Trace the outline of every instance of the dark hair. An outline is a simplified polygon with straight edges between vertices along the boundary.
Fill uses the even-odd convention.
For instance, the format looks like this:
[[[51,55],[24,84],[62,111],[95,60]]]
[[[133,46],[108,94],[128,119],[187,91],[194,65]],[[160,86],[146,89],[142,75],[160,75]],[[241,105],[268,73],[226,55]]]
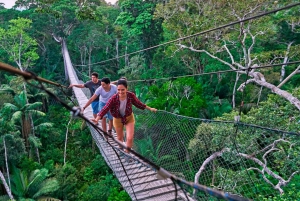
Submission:
[[[127,81],[124,79],[119,79],[117,83],[117,85],[123,85],[126,89],[127,87]]]
[[[97,77],[96,78],[100,77],[99,76],[98,73],[94,72],[90,75]]]
[[[111,82],[109,78],[105,77],[101,79],[101,82],[103,82],[107,84],[111,84],[109,83]]]
[[[122,79],[123,79],[127,81],[127,78],[123,76],[124,77],[119,78]]]

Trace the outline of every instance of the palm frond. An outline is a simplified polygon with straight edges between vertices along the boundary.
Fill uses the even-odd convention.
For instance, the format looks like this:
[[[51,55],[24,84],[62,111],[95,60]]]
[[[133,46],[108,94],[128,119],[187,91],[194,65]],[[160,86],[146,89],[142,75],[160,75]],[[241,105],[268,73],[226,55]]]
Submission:
[[[60,200],[55,198],[49,197],[41,197],[36,200],[38,201],[62,201]]]
[[[16,106],[10,103],[4,103],[3,107],[4,105],[4,108],[7,108],[13,111],[17,111],[19,108]]]
[[[46,123],[42,123],[36,126],[35,127],[36,130],[45,128],[49,128],[53,127],[54,124],[53,123],[45,122]]]
[[[43,112],[36,110],[29,110],[28,112],[32,114],[33,115],[37,116],[38,117],[44,116],[47,115]]]
[[[33,110],[38,108],[42,106],[43,105],[42,102],[36,102],[34,103],[26,104],[27,111],[28,110]]]
[[[22,114],[22,112],[20,111],[15,112],[12,116],[11,121],[14,123],[19,120],[21,120]]]
[[[20,107],[25,106],[27,102],[26,95],[24,91],[22,91],[19,95],[15,96],[14,99],[18,106]]]
[[[33,195],[33,198],[38,198],[40,196],[48,194],[54,192],[59,189],[59,184],[57,180],[53,178],[45,180],[41,185],[41,186],[40,190],[37,193]]]
[[[47,93],[41,92],[34,95],[36,97],[48,97]]]
[[[14,95],[14,90],[10,88],[1,88],[0,90],[0,94],[9,94],[7,93]]]
[[[40,187],[41,183],[46,179],[48,174],[48,170],[44,168],[40,169],[38,169],[33,171],[30,176],[29,179],[30,182],[28,186],[28,192],[31,196],[32,195],[37,192]]]
[[[39,138],[35,136],[33,136],[31,135],[28,139],[31,145],[33,145],[33,147],[38,148],[42,146],[42,144]]]
[[[25,195],[26,191],[26,179],[25,181],[26,176],[24,176],[24,173],[19,169],[14,166],[12,166],[12,170],[11,179],[12,189],[11,189],[13,194],[19,197],[23,197]]]

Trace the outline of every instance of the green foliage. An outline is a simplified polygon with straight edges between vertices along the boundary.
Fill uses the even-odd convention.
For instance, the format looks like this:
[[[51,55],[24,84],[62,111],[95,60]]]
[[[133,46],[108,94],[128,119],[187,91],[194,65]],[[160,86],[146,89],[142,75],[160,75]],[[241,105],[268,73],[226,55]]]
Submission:
[[[259,196],[259,199],[265,201],[294,201],[299,199],[300,197],[300,193],[298,189],[300,188],[299,184],[300,178],[299,174],[298,176],[297,174],[294,179],[291,182],[289,186],[285,188],[285,193],[284,193],[281,195],[270,196],[268,197]]]
[[[166,82],[160,87],[156,85],[151,86],[149,89],[148,99],[149,105],[158,109],[166,110],[171,112],[176,113],[187,116],[198,117],[201,109],[205,106],[205,101],[202,96],[202,86],[196,82],[193,78],[179,78],[174,81],[170,81]]]
[[[12,187],[12,193],[19,199],[23,199],[27,198],[36,199],[40,198],[42,196],[50,194],[56,191],[59,187],[57,180],[53,178],[47,178],[48,176],[48,170],[43,168],[41,169],[37,169],[33,171],[29,174],[27,174],[27,172],[19,170],[18,168],[14,167],[13,170],[11,177]]]
[[[26,33],[25,31],[29,29],[31,25],[32,21],[29,19],[19,18],[17,19],[13,19],[9,21],[10,23],[9,27],[7,30],[0,28],[0,47],[8,53],[9,57],[9,61],[15,62],[21,70],[25,69],[34,63],[31,63],[35,61],[40,57],[36,54],[37,48],[37,42]]]
[[[1,138],[0,139],[0,154],[1,158],[0,163],[0,167],[4,167],[5,152],[4,147],[4,138],[5,140],[6,149],[7,155],[7,160],[12,164],[16,164],[20,162],[25,154],[25,147],[22,139],[16,134],[8,134],[4,135],[0,133]]]
[[[53,173],[58,181],[60,187],[55,194],[58,197],[62,199],[76,199],[78,196],[78,192],[77,187],[78,179],[76,175],[76,168],[74,167],[70,164],[66,163],[65,165],[61,166],[56,165],[55,169],[54,169]]]
[[[117,198],[119,200],[129,201],[130,199],[128,195],[122,191],[119,194],[118,192],[120,189],[120,185],[117,180],[112,177],[112,175],[105,175],[107,176],[102,176],[100,181],[94,184],[89,186],[84,193],[80,196],[80,200],[84,201],[91,200],[89,201],[104,200],[112,200]]]

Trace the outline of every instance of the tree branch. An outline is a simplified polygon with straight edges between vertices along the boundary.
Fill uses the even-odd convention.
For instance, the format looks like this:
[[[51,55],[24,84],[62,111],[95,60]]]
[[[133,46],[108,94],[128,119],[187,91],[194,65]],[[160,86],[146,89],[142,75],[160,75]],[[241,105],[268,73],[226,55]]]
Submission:
[[[196,174],[194,179],[194,183],[198,184],[199,183],[199,179],[201,174],[204,170],[207,165],[208,164],[213,160],[218,157],[222,155],[225,152],[230,150],[227,148],[222,149],[221,151],[213,153],[213,154],[204,161],[199,170]],[[195,189],[193,192],[194,197],[197,191]]]
[[[236,70],[236,68],[231,64],[223,60],[218,57],[213,55],[207,51],[205,50],[199,50],[195,49],[192,47],[187,47],[186,45],[178,44],[178,45],[180,48],[189,49],[192,51],[197,52],[204,53],[211,57],[212,58],[213,58],[219,61],[224,64],[229,66],[231,69]],[[234,64],[238,65],[235,63],[234,63]],[[245,69],[244,66],[243,69]]]
[[[286,91],[282,90],[274,85],[270,83],[266,82],[266,81],[263,75],[259,72],[253,72],[253,69],[249,74],[249,76],[253,77],[253,79],[250,79],[243,83],[242,83],[238,89],[239,91],[243,91],[243,90],[247,84],[255,82],[253,83],[255,83],[261,86],[271,89],[272,92],[286,99],[300,111],[300,101],[295,97],[291,94]]]
[[[280,83],[277,87],[279,88],[289,80],[293,75],[297,74],[297,73],[300,69],[300,65],[294,70],[296,71],[294,71]]]

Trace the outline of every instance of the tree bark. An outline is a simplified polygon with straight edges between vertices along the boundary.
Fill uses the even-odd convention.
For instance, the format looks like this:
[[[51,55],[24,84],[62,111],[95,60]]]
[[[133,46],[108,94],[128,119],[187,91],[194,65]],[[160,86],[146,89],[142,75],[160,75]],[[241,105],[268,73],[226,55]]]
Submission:
[[[235,102],[236,90],[237,84],[239,80],[240,76],[240,75],[237,71],[236,76],[236,78],[233,90],[232,101],[232,107],[235,108]]]
[[[277,86],[279,88],[289,80],[293,75],[297,74],[297,73],[300,69],[300,64],[296,69],[295,71],[294,71],[285,79]]]
[[[221,151],[213,153],[213,154],[204,161],[199,170],[196,174],[194,179],[194,183],[199,184],[199,179],[201,174],[204,170],[207,164],[208,164],[216,158],[221,156],[224,152],[229,151],[228,147],[221,150]],[[195,197],[197,192],[198,191],[194,189],[193,193],[193,197]]]
[[[283,63],[287,63],[289,60],[289,54],[291,46],[294,42],[295,41],[293,41],[289,43],[287,49],[287,51],[286,51]],[[286,64],[282,65],[281,70],[280,82],[282,82],[285,76],[285,72],[286,74],[285,69],[286,65],[284,65]]]
[[[120,39],[116,38],[116,52],[117,64],[117,68],[119,68],[119,40]]]
[[[66,156],[67,142],[68,138],[69,126],[72,120],[72,116],[68,123],[66,127],[67,128],[65,138],[64,154],[64,166],[66,162]]]
[[[272,92],[286,99],[300,111],[300,101],[295,97],[291,94],[286,91],[282,90],[274,85],[265,81],[265,79],[260,78],[259,77],[263,74],[259,73],[259,76],[254,74],[256,74],[259,72],[250,72],[249,75],[255,78],[247,80],[245,83],[241,84],[241,85],[238,89],[239,91],[243,91],[243,90],[247,84],[255,82],[253,83],[255,83],[261,86],[263,86],[269,89],[271,89]]]
[[[5,153],[5,159],[7,175],[9,184],[9,188],[11,188],[10,177],[8,163],[7,156],[7,152],[5,140],[5,136],[3,136],[4,149]]]
[[[259,104],[261,95],[263,87],[261,86],[259,91],[257,103],[257,107]]]
[[[89,50],[89,65],[88,63],[89,69],[89,77],[91,77],[91,56],[92,52],[92,48],[90,45]]]
[[[129,58],[127,54],[128,50],[128,40],[126,40],[125,53],[125,66],[129,66]]]
[[[3,174],[2,173],[0,169],[0,177],[3,184],[6,190],[8,195],[11,200],[14,200],[14,198],[9,188],[9,186],[8,186]]]

